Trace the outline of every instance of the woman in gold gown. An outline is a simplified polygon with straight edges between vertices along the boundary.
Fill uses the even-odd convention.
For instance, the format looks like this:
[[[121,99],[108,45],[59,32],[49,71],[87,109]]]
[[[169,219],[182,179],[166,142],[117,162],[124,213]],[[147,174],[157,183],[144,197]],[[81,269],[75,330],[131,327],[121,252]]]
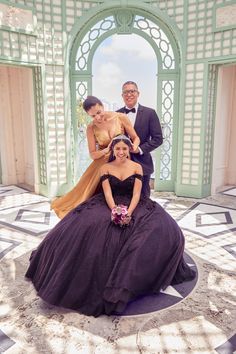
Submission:
[[[69,212],[79,204],[85,201],[95,194],[100,180],[100,167],[108,162],[110,151],[110,143],[115,136],[126,133],[129,135],[133,143],[132,151],[136,151],[140,141],[131,123],[126,115],[122,113],[105,111],[102,102],[97,98],[93,96],[88,96],[84,102],[83,105],[84,110],[91,116],[92,121],[87,128],[87,137],[89,152],[93,161],[81,177],[79,181],[73,189],[63,196],[58,198],[51,203],[51,209],[53,209],[59,218],[62,218]]]

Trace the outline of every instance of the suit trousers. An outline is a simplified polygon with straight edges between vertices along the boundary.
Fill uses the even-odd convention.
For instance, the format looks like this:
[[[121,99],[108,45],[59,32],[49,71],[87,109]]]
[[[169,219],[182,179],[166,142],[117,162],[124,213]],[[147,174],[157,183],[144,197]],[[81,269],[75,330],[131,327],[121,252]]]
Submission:
[[[150,197],[150,176],[152,175],[143,175],[142,186],[141,194],[146,196],[149,197]]]

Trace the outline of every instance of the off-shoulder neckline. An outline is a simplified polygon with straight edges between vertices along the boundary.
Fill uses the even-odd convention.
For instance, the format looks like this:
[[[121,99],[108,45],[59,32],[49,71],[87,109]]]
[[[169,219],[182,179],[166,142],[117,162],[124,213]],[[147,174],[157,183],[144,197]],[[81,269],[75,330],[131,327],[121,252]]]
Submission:
[[[124,179],[120,179],[120,178],[112,174],[108,173],[104,174],[101,176],[101,178],[107,176],[107,177],[111,176],[116,178],[117,179],[122,182],[128,179],[133,176],[136,176],[143,177],[141,174],[135,173],[131,175]]]

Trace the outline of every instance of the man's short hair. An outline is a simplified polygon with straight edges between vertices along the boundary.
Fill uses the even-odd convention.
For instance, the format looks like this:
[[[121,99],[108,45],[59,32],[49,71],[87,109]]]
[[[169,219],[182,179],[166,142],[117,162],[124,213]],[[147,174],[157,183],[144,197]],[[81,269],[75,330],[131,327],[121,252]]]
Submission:
[[[137,89],[138,91],[138,87],[137,84],[133,81],[126,81],[122,86],[122,91],[124,87],[124,86],[130,84],[134,85]]]

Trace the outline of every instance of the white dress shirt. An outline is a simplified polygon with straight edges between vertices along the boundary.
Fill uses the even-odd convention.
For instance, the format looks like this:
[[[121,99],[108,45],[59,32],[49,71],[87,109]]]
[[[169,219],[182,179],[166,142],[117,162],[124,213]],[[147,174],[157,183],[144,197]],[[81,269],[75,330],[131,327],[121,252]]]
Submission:
[[[136,118],[138,107],[139,104],[138,103],[133,107],[131,108],[135,108],[135,112],[136,113],[132,112],[127,113],[128,116],[130,121],[131,121],[132,125],[134,126]],[[130,109],[132,109],[127,107],[127,106],[124,108]]]
[[[135,122],[137,114],[137,112],[139,104],[138,103],[133,107],[131,108],[135,108],[135,112],[136,113],[132,112],[127,113],[127,117],[128,115],[130,122],[131,120],[131,123],[133,126],[134,127]],[[141,156],[143,153],[143,152],[139,146],[138,149]],[[127,107],[126,107],[124,108],[131,109]]]

